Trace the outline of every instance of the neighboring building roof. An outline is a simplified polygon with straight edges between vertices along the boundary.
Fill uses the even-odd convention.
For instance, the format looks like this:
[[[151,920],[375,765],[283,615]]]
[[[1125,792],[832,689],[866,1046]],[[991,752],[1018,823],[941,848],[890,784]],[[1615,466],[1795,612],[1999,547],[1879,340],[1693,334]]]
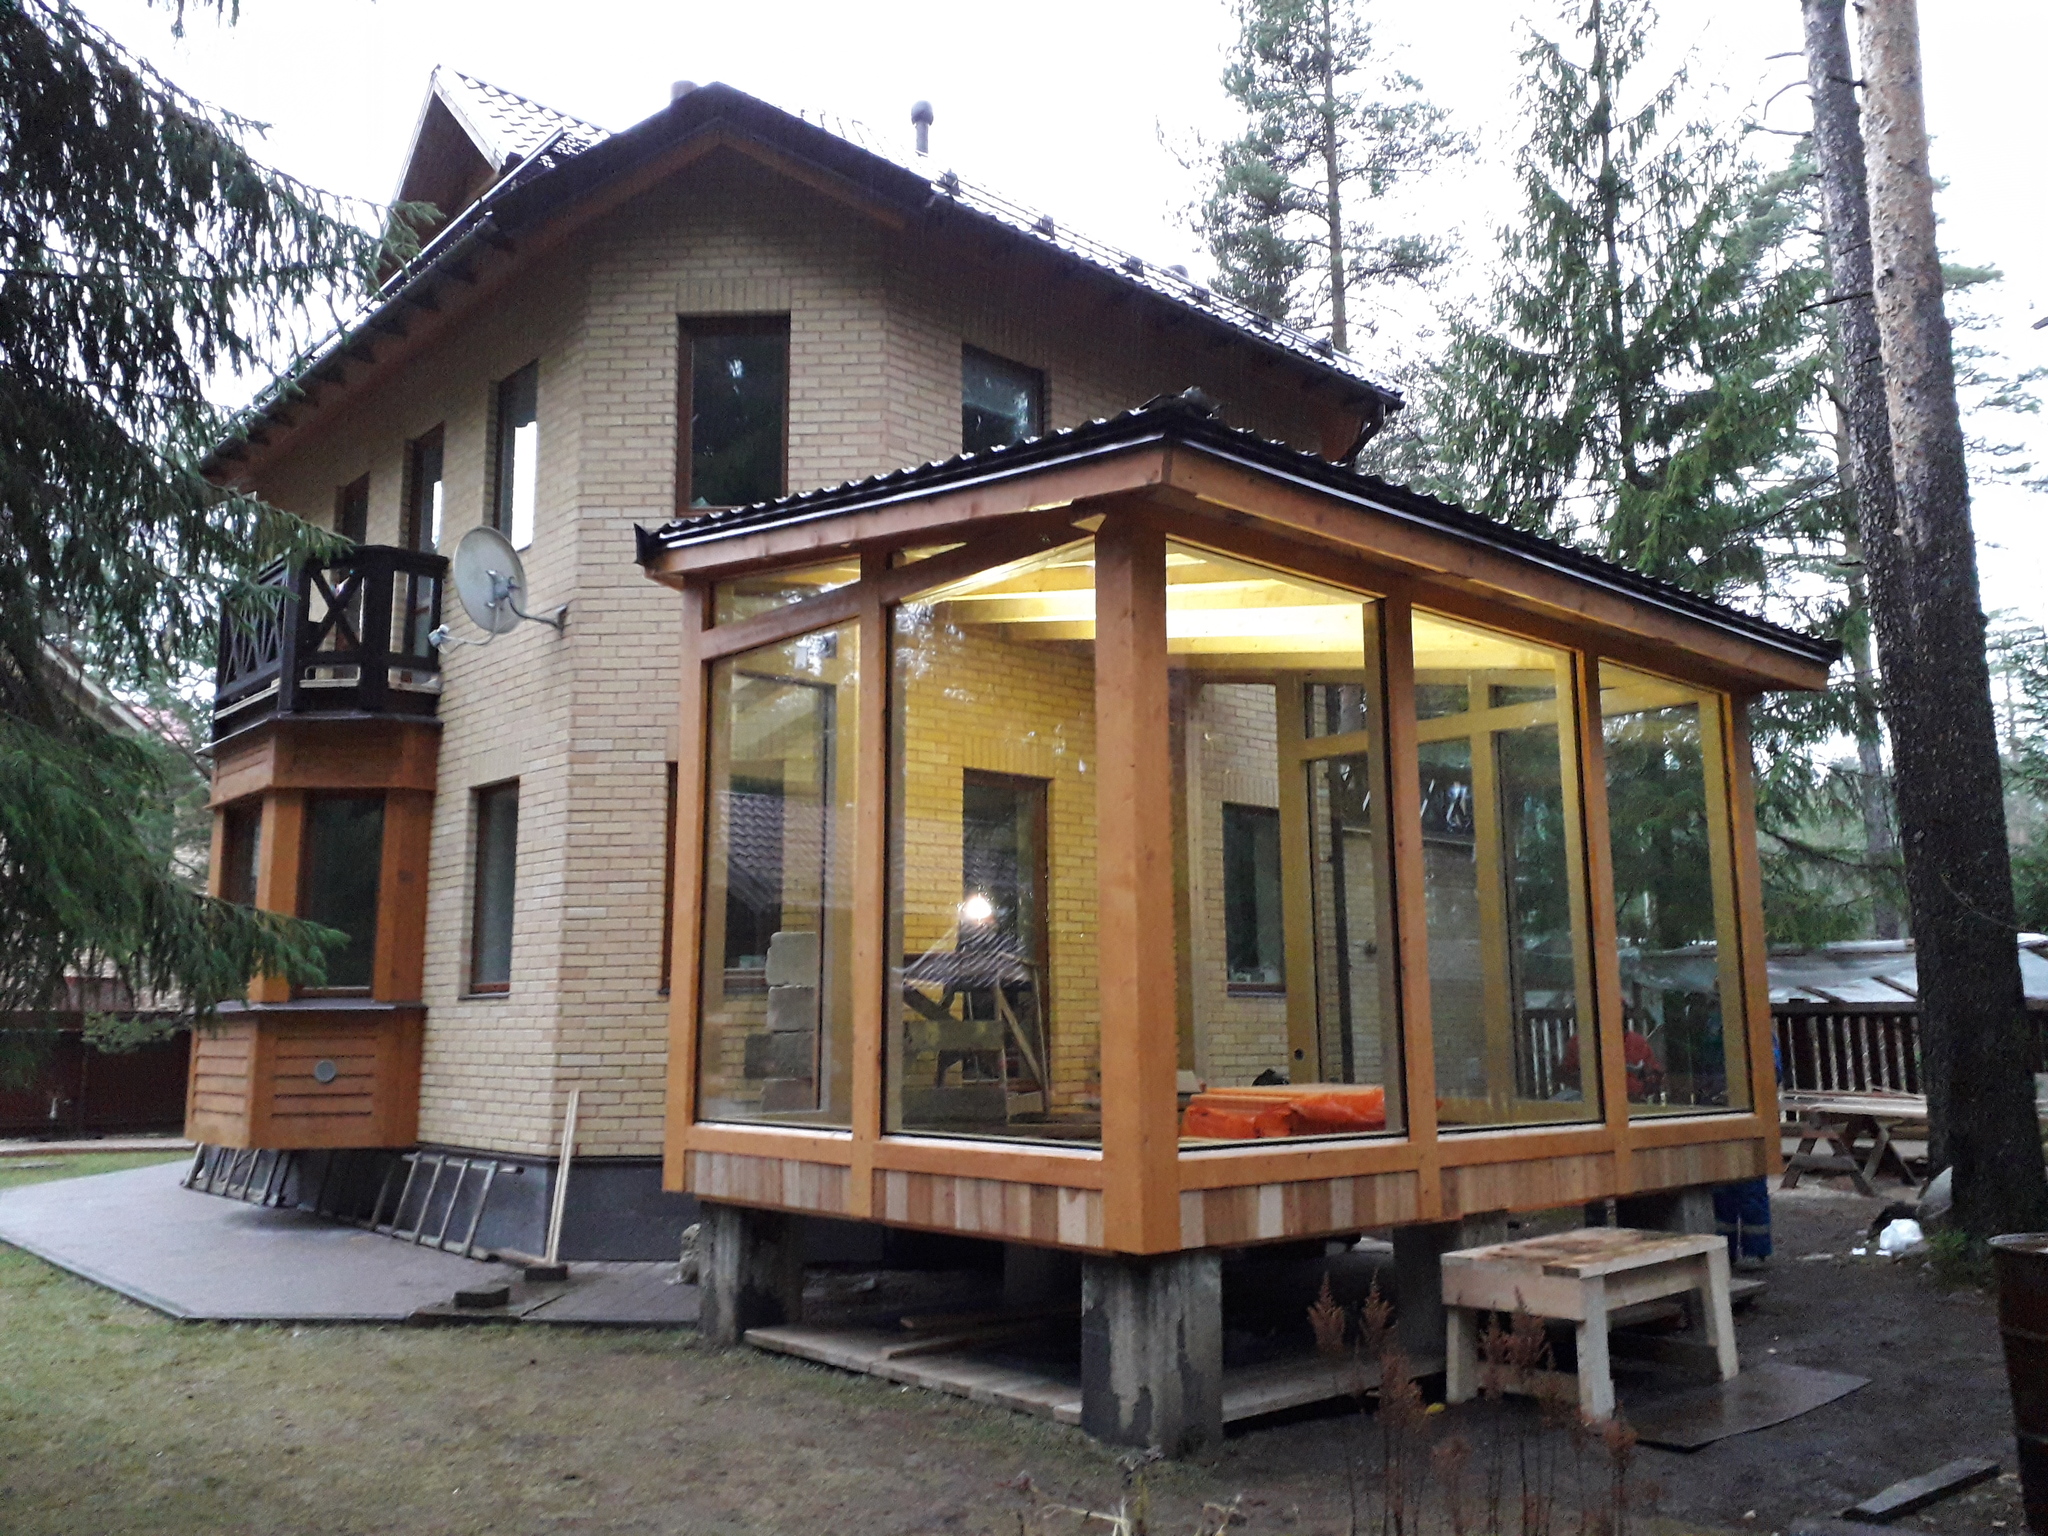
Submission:
[[[598,189],[703,135],[718,134],[801,164],[821,181],[910,221],[961,221],[1006,243],[1048,249],[1074,269],[1168,307],[1183,319],[1319,378],[1342,392],[1353,407],[1377,419],[1401,407],[1399,392],[1376,382],[1366,367],[1323,341],[1278,323],[1178,273],[1061,227],[1053,220],[931,166],[891,157],[865,128],[836,118],[831,129],[721,84],[703,85],[628,130],[613,134],[450,70],[436,70],[400,193],[437,201],[436,189],[462,188],[467,201],[412,261],[391,274],[357,316],[295,363],[245,410],[208,460],[211,469],[293,410],[304,410],[309,389],[337,382],[342,370],[389,334],[403,335],[411,310],[433,308],[448,281],[466,281],[479,257],[568,213]],[[481,181],[467,179],[460,162],[472,153],[491,168]],[[459,127],[468,144],[453,143],[451,127]]]
[[[577,149],[586,148],[611,135],[605,129],[444,66],[436,66],[429,89],[452,111],[497,169],[503,170],[510,160],[524,160],[558,131]]]
[[[1560,542],[1527,532],[1411,489],[1369,476],[1217,420],[1214,403],[1194,392],[1162,397],[1136,409],[985,452],[961,455],[746,507],[710,510],[672,520],[654,531],[636,527],[637,558],[645,566],[663,553],[765,527],[811,521],[975,483],[1001,479],[1169,441],[1196,448],[1295,483],[1307,483],[1377,514],[1420,523],[1463,540],[1519,555],[1535,563],[1810,661],[1831,662],[1840,654],[1835,643],[1799,633]]]
[[[1912,940],[1877,940],[1775,949],[1768,955],[1769,1000],[1774,1007],[1797,1010],[1801,1004],[1819,1007],[1873,1007],[1907,1011],[1918,1008],[1917,954]],[[1624,972],[1676,990],[1713,994],[1720,986],[1715,944],[1707,943],[1675,951],[1624,953]],[[2024,994],[2029,1005],[2048,1007],[2048,935],[2022,933],[2016,937]]]

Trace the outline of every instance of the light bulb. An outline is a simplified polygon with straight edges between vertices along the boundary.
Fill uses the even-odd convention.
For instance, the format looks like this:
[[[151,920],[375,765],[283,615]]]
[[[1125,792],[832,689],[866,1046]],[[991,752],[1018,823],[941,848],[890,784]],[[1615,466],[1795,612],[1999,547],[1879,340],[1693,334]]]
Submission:
[[[964,922],[975,923],[982,923],[991,919],[994,914],[993,904],[987,895],[977,892],[967,897],[960,905],[960,917]]]

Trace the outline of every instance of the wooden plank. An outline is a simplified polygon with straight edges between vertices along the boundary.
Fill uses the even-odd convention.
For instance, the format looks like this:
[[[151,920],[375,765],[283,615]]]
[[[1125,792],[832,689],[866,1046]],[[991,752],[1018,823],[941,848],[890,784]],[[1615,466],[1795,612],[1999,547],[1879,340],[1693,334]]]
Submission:
[[[1711,881],[1717,942],[1717,958],[1723,1017],[1745,1020],[1744,1030],[1722,1030],[1727,1083],[1743,1083],[1750,1106],[1760,1101],[1752,1068],[1760,1064],[1750,1042],[1756,1041],[1767,1061],[1771,1042],[1767,979],[1760,998],[1748,984],[1744,952],[1753,946],[1760,959],[1764,951],[1760,875],[1755,913],[1758,921],[1754,935],[1748,934],[1740,896],[1734,800],[1740,798],[1731,763],[1736,754],[1731,713],[1723,696],[1710,693],[1698,698]]]
[[[685,1189],[687,1136],[695,1120],[698,1025],[701,1005],[702,901],[704,878],[705,797],[705,730],[708,706],[704,664],[697,652],[708,617],[708,591],[699,585],[683,590],[679,607],[681,651],[678,684],[677,790],[670,970],[671,977],[664,1129],[663,1188],[676,1192]]]
[[[1128,511],[1107,515],[1096,539],[1096,661],[1098,952],[1101,1019],[1102,1139],[1106,1170],[1104,1233],[1112,1251],[1151,1253],[1176,1250],[1179,1243],[1176,1160],[1178,1144],[1175,960],[1173,953],[1171,813],[1161,789],[1170,777],[1165,538],[1158,526]]]
[[[1594,1008],[1593,1031],[1604,1120],[1616,1150],[1621,1193],[1633,1192],[1633,1160],[1628,1155],[1634,1133],[1627,1094],[1626,1063],[1626,1008],[1620,973],[1618,932],[1600,678],[1601,654],[1589,651],[1581,657],[1576,685],[1578,745],[1584,794],[1583,802]],[[1586,1043],[1581,1044],[1581,1084],[1587,1083]]]
[[[1843,1518],[1885,1524],[1998,1475],[1999,1463],[1987,1458],[1967,1457],[1957,1459],[1922,1475],[1900,1481],[1843,1511]]]

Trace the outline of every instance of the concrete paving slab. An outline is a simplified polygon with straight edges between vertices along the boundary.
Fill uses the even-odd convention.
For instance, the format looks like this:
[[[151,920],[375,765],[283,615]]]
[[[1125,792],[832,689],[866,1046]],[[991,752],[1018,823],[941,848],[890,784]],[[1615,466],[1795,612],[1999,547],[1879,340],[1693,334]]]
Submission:
[[[179,1188],[187,1163],[175,1162],[0,1191],[0,1239],[174,1317],[191,1320],[341,1322],[402,1321],[423,1306],[448,1301],[458,1289],[513,1276],[505,1266],[438,1253],[298,1211],[262,1208]]]

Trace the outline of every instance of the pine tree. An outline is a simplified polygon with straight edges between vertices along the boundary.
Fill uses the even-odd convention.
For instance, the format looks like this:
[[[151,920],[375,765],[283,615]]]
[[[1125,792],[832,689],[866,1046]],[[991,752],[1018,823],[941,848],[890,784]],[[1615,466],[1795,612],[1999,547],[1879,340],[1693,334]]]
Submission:
[[[217,373],[260,368],[371,273],[387,245],[349,218],[354,209],[258,163],[242,144],[257,126],[192,99],[60,0],[6,0],[0,13],[0,425],[0,1013],[45,1010],[67,973],[113,977],[138,996],[174,1000],[188,1019],[203,1019],[259,970],[316,979],[324,930],[201,896],[178,875],[157,824],[174,788],[160,752],[101,723],[45,649],[57,641],[95,676],[134,693],[175,684],[208,656],[222,598],[256,601],[250,575],[268,557],[323,547],[321,534],[250,497],[209,484],[196,465],[225,422],[203,391]]]
[[[1503,232],[1504,267],[1484,323],[1457,322],[1429,403],[1441,456],[1459,467],[1468,501],[1508,522],[1595,543],[1610,557],[1706,593],[1759,584],[1766,575],[1764,545],[1790,514],[1776,471],[1801,450],[1800,410],[1812,394],[1818,359],[1800,315],[1817,281],[1786,249],[1796,230],[1785,183],[1748,167],[1709,125],[1679,117],[1688,80],[1682,70],[1645,94],[1634,82],[1655,17],[1642,0],[1582,0],[1571,9],[1587,60],[1539,34],[1525,51],[1522,99],[1532,132],[1517,161],[1527,202],[1521,222]]]
[[[1348,351],[1352,336],[1351,296],[1366,285],[1427,278],[1450,258],[1448,242],[1427,236],[1383,233],[1363,212],[1401,181],[1469,151],[1467,140],[1449,128],[1446,113],[1422,98],[1420,82],[1389,65],[1357,0],[1238,0],[1238,45],[1222,79],[1226,91],[1249,118],[1249,129],[1215,155],[1210,188],[1195,220],[1217,264],[1222,290],[1274,319],[1326,330],[1334,348]]]

